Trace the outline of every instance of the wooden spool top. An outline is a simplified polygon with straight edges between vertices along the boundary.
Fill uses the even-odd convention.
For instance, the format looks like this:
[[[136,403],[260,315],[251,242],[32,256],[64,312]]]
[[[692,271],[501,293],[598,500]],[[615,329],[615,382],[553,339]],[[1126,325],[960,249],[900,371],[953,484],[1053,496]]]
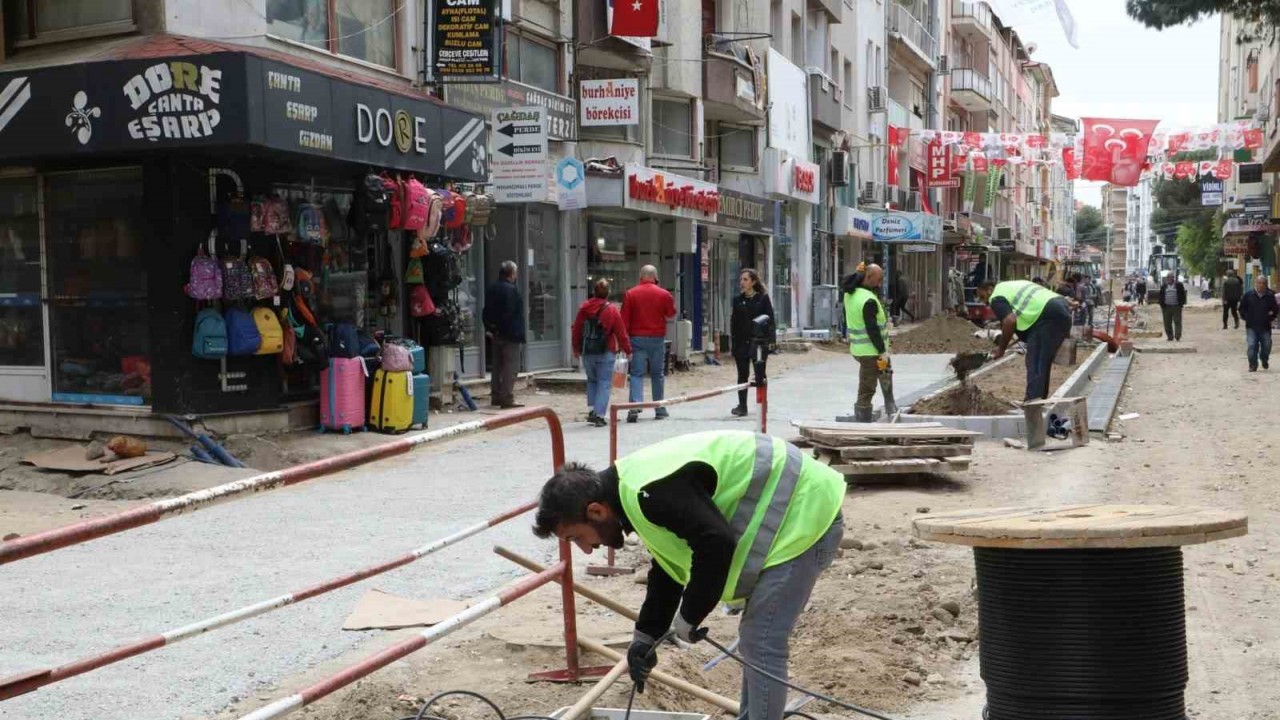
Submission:
[[[1130,548],[1193,545],[1247,534],[1247,515],[1240,512],[1171,505],[1123,505],[1097,504],[1042,507],[1012,507],[969,510],[923,515],[913,520],[914,535],[922,539],[970,546],[1029,549]]]

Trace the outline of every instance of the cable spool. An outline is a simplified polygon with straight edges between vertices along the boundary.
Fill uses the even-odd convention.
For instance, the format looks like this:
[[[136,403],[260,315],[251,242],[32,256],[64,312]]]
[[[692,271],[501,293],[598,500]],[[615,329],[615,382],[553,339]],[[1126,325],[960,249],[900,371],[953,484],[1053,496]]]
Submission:
[[[1008,508],[919,516],[913,523],[917,538],[974,546],[979,608],[979,659],[988,694],[985,720],[1184,720],[1188,674],[1181,547],[1247,534],[1247,517],[1242,513],[1173,506],[1081,505],[1050,508]]]

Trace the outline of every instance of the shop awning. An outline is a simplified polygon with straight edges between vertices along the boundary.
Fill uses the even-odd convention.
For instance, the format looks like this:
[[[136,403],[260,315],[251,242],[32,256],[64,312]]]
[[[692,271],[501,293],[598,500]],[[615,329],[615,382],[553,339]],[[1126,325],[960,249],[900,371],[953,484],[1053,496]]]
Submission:
[[[450,107],[402,82],[342,70],[270,49],[213,42],[161,34],[114,46],[91,61],[16,70],[0,74],[0,163],[13,164],[111,154],[250,146],[470,181],[487,181],[487,128],[484,116]]]

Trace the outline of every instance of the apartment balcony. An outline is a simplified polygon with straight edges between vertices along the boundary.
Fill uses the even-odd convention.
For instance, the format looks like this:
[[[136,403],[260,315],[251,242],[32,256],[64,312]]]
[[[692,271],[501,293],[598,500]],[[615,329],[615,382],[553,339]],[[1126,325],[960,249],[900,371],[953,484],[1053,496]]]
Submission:
[[[990,80],[984,73],[978,70],[966,68],[954,68],[950,77],[950,97],[959,106],[970,112],[985,112],[992,109],[992,89]]]
[[[961,0],[952,0],[951,15],[951,27],[961,35],[970,39],[983,40],[990,42],[996,40],[996,32],[994,28],[992,9],[984,2],[973,2]]]
[[[886,12],[886,27],[891,40],[907,50],[909,55],[931,72],[936,69],[938,58],[938,41],[930,26],[912,14],[906,7],[890,2]]]
[[[808,76],[810,106],[812,122],[831,130],[841,130],[841,119],[843,100],[843,93],[841,88],[823,73],[811,70]]]
[[[705,118],[711,120],[749,124],[759,124],[765,120],[765,106],[761,89],[757,85],[756,79],[764,75],[763,59],[756,57],[754,65],[749,56],[735,44],[715,42],[716,35],[709,35],[706,39],[703,55],[703,96]]]

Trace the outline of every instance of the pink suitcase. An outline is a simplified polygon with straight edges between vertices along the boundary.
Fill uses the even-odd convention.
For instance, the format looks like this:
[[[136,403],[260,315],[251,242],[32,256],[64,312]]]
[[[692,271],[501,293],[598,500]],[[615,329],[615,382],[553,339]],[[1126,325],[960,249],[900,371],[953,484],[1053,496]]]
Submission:
[[[364,430],[366,420],[365,397],[365,383],[366,369],[362,358],[330,358],[328,368],[320,372],[320,403],[321,431],[331,430],[349,433],[354,429]]]

